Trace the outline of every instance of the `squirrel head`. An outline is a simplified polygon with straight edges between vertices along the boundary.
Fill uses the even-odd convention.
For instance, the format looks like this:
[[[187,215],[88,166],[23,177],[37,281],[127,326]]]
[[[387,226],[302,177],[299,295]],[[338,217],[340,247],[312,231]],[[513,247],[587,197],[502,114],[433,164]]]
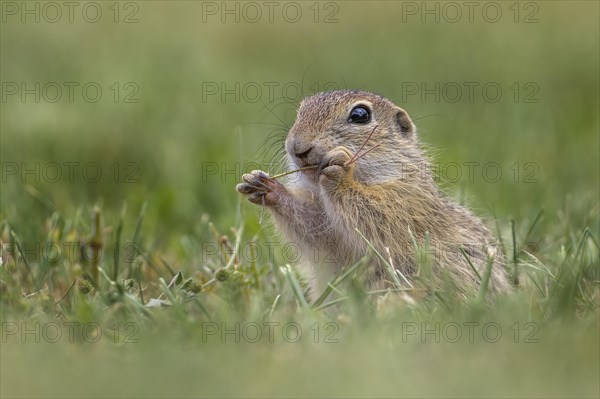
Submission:
[[[361,91],[342,90],[321,93],[305,98],[300,105],[296,120],[288,134],[285,144],[292,169],[319,164],[325,155],[337,146],[344,146],[354,153],[359,150],[373,131],[371,138],[362,149],[361,154],[378,144],[375,149],[356,161],[356,177],[366,183],[379,182],[397,178],[404,159],[408,157],[414,165],[416,158],[420,158],[420,153],[417,149],[415,126],[405,111],[384,97],[372,93]],[[314,173],[304,173],[314,177]]]

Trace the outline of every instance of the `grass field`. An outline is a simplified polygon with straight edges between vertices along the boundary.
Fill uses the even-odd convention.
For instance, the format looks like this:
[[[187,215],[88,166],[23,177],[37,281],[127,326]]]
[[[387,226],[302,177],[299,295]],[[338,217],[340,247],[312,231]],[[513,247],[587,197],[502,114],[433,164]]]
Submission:
[[[2,397],[370,397],[600,397],[600,268],[599,3],[590,1],[474,2],[473,9],[461,2],[203,2],[197,1],[75,2],[71,11],[64,3],[1,2],[0,38],[1,113],[0,279],[2,338],[0,356],[0,393]],[[366,292],[360,285],[361,265],[350,265],[335,295],[313,304],[306,298],[302,273],[294,267],[295,254],[261,218],[260,209],[242,200],[234,188],[242,173],[254,169],[284,171],[277,156],[302,96],[336,87],[378,92],[405,108],[416,123],[419,136],[433,158],[439,182],[448,193],[474,210],[502,240],[508,272],[520,282],[509,295],[487,296],[484,287],[463,302],[450,290],[434,291],[426,279],[414,279],[414,291]]]

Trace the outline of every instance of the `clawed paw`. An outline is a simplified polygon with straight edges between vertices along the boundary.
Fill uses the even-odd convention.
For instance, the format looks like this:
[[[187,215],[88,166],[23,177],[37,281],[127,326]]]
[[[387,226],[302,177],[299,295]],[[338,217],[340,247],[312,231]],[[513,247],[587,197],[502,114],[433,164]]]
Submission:
[[[236,186],[236,190],[247,197],[249,201],[256,204],[270,206],[279,204],[280,195],[286,191],[285,187],[276,180],[271,178],[267,173],[259,170],[255,170],[242,176],[243,183],[241,183]]]
[[[345,147],[339,146],[327,153],[320,164],[319,169],[319,181],[324,187],[329,189],[334,188],[342,181],[350,170],[352,166],[349,162],[353,156],[352,152]]]

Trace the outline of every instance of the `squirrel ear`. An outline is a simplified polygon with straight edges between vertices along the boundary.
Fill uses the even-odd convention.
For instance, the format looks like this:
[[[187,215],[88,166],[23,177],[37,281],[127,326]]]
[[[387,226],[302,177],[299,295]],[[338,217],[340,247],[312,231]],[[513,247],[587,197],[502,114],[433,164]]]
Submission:
[[[410,137],[414,136],[416,130],[415,126],[410,118],[404,109],[398,108],[395,116],[395,120],[399,128],[401,133],[406,137]]]

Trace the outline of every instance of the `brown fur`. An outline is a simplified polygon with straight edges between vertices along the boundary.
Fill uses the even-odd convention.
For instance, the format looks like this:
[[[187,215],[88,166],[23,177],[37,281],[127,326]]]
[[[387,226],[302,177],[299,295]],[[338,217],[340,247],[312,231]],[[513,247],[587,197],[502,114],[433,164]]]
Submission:
[[[300,105],[296,122],[289,132],[286,142],[291,171],[308,165],[320,165],[318,170],[298,173],[286,187],[263,172],[255,171],[243,176],[244,182],[236,188],[254,203],[266,205],[271,211],[276,225],[288,241],[296,243],[302,249],[303,263],[309,264],[313,276],[312,297],[318,296],[333,276],[344,266],[351,266],[369,252],[368,245],[356,230],[360,231],[386,260],[388,246],[394,267],[410,278],[417,270],[414,240],[423,247],[427,234],[434,257],[433,278],[440,281],[448,274],[463,293],[478,286],[479,281],[458,247],[463,247],[481,276],[489,253],[493,253],[496,241],[480,220],[469,211],[446,197],[435,184],[427,159],[418,144],[415,127],[405,111],[383,97],[362,91],[335,91],[307,97]],[[380,261],[374,256],[369,282],[370,289],[387,287],[391,278]],[[498,252],[493,264],[490,286],[493,290],[505,290],[508,286],[503,270],[502,254]],[[365,125],[348,122],[348,115],[356,104],[366,105],[371,111],[371,121]],[[376,125],[373,135],[361,153],[379,143],[377,148],[351,164],[347,163],[359,149]]]

